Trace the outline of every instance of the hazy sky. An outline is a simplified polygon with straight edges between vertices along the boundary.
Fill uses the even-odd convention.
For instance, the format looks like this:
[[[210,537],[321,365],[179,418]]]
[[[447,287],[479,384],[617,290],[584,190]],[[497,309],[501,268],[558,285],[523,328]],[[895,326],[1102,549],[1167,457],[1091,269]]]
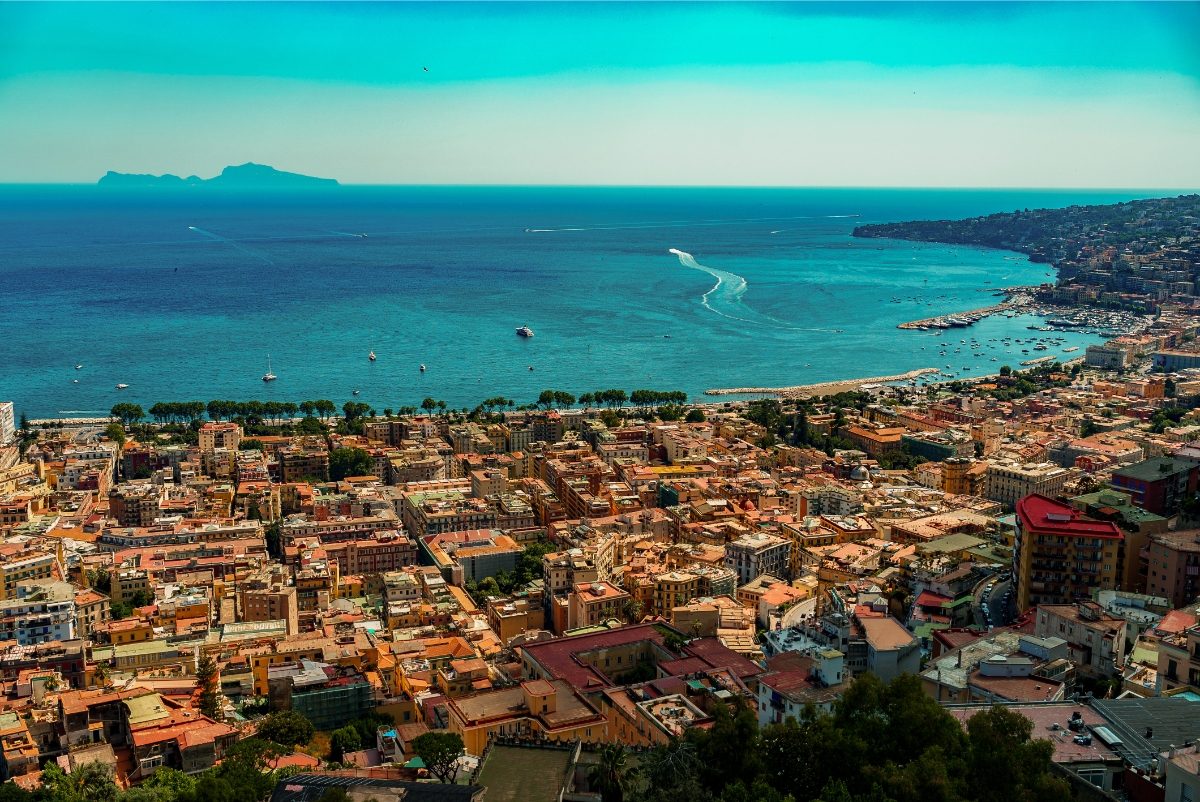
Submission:
[[[255,161],[353,183],[485,183],[859,186],[1200,187],[1200,3],[928,4],[381,4],[0,3],[0,182],[92,182],[107,170],[213,175],[226,164]]]

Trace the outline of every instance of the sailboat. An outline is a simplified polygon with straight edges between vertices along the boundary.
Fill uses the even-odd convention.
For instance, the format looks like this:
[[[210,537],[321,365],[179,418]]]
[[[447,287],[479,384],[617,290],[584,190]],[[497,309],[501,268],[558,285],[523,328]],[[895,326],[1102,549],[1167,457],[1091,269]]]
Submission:
[[[268,355],[268,370],[262,377],[262,382],[270,382],[276,380],[277,376],[272,372],[271,365],[270,355]]]

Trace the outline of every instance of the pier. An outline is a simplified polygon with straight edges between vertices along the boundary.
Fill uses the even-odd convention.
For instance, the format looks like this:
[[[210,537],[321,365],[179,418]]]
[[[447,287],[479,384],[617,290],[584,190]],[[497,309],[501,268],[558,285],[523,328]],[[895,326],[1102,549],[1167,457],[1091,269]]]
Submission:
[[[1009,295],[1005,300],[999,303],[967,311],[940,315],[928,318],[898,324],[897,328],[905,330],[918,330],[932,328],[946,329],[970,326],[984,317],[1014,309],[1020,309],[1032,302],[1032,298],[1026,291],[1030,288],[1021,287],[1005,289]]]

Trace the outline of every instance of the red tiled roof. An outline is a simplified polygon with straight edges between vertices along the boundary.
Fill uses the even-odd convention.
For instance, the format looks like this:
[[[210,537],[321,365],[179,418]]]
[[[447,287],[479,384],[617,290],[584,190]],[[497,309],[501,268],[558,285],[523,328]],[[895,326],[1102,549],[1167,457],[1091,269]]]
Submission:
[[[612,683],[600,672],[574,657],[578,653],[619,646],[647,640],[660,644],[665,640],[663,633],[652,624],[640,624],[602,632],[585,634],[525,645],[520,648],[554,678],[567,680],[575,688],[606,687]]]
[[[920,593],[915,602],[916,606],[921,607],[940,607],[953,600],[949,597],[926,590]]]
[[[1089,519],[1070,506],[1038,494],[1032,494],[1017,501],[1016,511],[1023,529],[1046,534],[1115,539],[1120,539],[1124,536],[1114,523]]]

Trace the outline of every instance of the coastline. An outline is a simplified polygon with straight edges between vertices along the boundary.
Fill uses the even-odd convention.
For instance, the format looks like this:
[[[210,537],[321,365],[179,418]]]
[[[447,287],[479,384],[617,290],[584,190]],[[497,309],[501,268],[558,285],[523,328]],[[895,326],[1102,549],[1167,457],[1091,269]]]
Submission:
[[[809,384],[780,387],[760,387],[714,388],[705,390],[703,394],[712,396],[752,394],[773,395],[783,399],[800,398],[816,395],[829,395],[858,390],[864,385],[889,383],[910,380],[924,375],[941,372],[937,368],[927,367],[893,375],[837,380]]]

